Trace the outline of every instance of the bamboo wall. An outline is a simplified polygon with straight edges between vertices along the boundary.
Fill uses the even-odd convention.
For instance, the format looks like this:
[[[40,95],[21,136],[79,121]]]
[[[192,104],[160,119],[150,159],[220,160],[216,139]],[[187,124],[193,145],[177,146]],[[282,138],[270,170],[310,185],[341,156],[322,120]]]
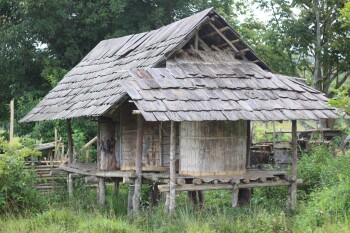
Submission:
[[[157,122],[145,122],[144,129],[142,164],[142,169],[146,171],[163,171],[168,170],[170,152],[169,154],[170,146],[170,122],[163,123]],[[136,110],[136,106],[132,103],[124,103],[120,108],[120,138],[118,143],[120,144],[120,156],[121,170],[133,170],[135,166],[137,128],[136,127],[136,115],[132,115],[132,110]]]
[[[195,175],[217,175],[240,174],[245,172],[246,162],[247,121],[205,121],[203,122],[180,122],[180,174]]]

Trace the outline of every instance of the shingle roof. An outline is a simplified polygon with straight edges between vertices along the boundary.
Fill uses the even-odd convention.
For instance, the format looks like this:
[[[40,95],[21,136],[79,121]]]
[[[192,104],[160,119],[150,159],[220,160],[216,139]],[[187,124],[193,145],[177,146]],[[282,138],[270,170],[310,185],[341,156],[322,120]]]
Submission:
[[[21,120],[21,122],[61,119],[86,116],[97,116],[103,114],[119,101],[126,97],[126,93],[120,86],[129,76],[128,70],[137,67],[154,67],[165,60],[168,56],[184,43],[188,41],[189,37],[196,27],[208,19],[208,14],[217,14],[210,9],[207,9],[203,11],[153,31],[112,39],[102,41],[75,67],[68,73],[65,76],[54,89],[49,92],[42,101]]]
[[[337,118],[336,110],[327,106],[327,99],[324,94],[301,83],[290,77],[272,73],[262,69],[253,62],[235,59],[231,52],[207,52],[192,51],[178,55],[175,59],[167,61],[166,68],[146,68],[136,69],[132,71],[134,78],[125,83],[124,87],[144,117],[148,121],[192,121],[215,120],[283,120]]]

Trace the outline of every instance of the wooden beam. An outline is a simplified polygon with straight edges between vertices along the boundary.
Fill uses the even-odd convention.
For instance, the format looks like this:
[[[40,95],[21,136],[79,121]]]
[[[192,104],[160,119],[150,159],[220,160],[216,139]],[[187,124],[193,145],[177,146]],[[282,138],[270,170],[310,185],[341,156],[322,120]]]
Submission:
[[[9,142],[11,146],[13,144],[14,134],[14,100],[13,98],[10,102],[10,129]]]
[[[232,190],[235,186],[231,184],[203,184],[199,185],[187,184],[185,185],[177,185],[176,187],[176,191],[189,191],[208,190]],[[271,181],[263,183],[254,183],[242,184],[237,184],[237,188],[241,189],[246,188],[267,187],[287,186],[291,185],[291,182],[287,181],[279,180],[281,181],[271,182]],[[169,185],[158,185],[158,189],[162,192],[169,192]],[[295,184],[301,184],[303,180],[298,179]]]
[[[202,36],[201,37],[203,38],[210,37],[219,33],[215,30],[215,31]],[[224,27],[220,29],[217,29],[221,32],[223,32],[230,29],[231,28],[227,26],[225,27]]]
[[[68,118],[66,122],[67,128],[68,145],[68,152],[69,164],[72,164],[73,162],[73,144],[72,133],[71,120],[69,119]]]
[[[170,143],[170,184],[169,203],[169,213],[170,213],[174,212],[176,203],[175,197],[176,199],[176,189],[175,191],[176,183],[175,165],[176,157],[175,159],[176,149],[176,129],[175,122],[171,121]]]
[[[239,52],[237,48],[232,44],[230,40],[228,40],[224,34],[212,23],[210,21],[209,25],[223,38],[235,52]]]
[[[199,36],[198,39],[201,47],[206,51],[207,51],[211,50],[209,46],[204,42],[206,41],[203,41]]]
[[[236,40],[232,40],[231,43],[233,44],[237,43],[241,41],[241,39],[234,39]],[[217,46],[220,48],[224,46],[228,44],[226,43],[224,43]]]
[[[296,120],[292,120],[292,169],[291,174],[292,182],[290,186],[290,194],[289,207],[291,210],[295,210],[297,205],[297,160],[298,162],[297,153],[297,122]]]
[[[137,130],[136,147],[135,168],[136,175],[135,182],[135,188],[133,198],[133,211],[135,212],[139,211],[140,205],[141,188],[142,182],[142,160],[143,144],[144,124],[144,119],[141,115],[137,115]]]
[[[89,147],[93,144],[97,142],[97,136],[92,139],[82,147],[82,151],[83,150],[89,149],[87,148]]]
[[[198,49],[198,45],[199,39],[198,41],[199,36],[198,35],[198,31],[195,35],[194,43],[194,47],[197,51]]]
[[[139,110],[132,110],[132,114],[137,115],[141,114],[141,111]]]
[[[211,48],[217,51],[221,51],[221,49],[214,45],[211,45]]]

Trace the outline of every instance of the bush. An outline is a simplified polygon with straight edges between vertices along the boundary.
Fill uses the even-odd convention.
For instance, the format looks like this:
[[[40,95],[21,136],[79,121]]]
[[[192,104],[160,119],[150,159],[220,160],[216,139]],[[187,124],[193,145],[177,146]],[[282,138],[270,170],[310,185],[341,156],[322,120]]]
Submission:
[[[32,211],[39,206],[40,200],[36,189],[35,188],[35,178],[33,172],[25,167],[24,158],[30,155],[38,155],[38,152],[35,151],[26,147],[22,147],[18,140],[11,146],[0,137],[0,147],[3,153],[0,157],[0,213],[17,213],[28,208]]]

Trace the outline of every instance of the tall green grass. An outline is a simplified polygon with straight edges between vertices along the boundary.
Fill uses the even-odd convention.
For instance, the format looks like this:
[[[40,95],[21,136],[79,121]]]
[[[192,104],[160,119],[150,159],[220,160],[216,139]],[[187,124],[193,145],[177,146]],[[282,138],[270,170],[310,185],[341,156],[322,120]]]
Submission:
[[[6,215],[0,217],[0,232],[122,232],[240,232],[338,232],[350,232],[350,226],[348,218],[350,209],[350,159],[349,155],[334,157],[332,151],[325,147],[318,147],[311,150],[301,158],[299,169],[300,176],[305,182],[304,186],[299,188],[299,193],[298,209],[293,212],[286,211],[285,206],[287,191],[286,187],[255,189],[252,200],[249,205],[236,208],[230,208],[230,191],[209,191],[205,193],[206,201],[205,208],[201,209],[196,208],[188,201],[186,193],[178,193],[177,198],[177,207],[175,213],[170,216],[164,213],[163,201],[158,207],[150,207],[147,198],[147,186],[144,187],[143,192],[142,208],[141,212],[130,216],[126,214],[127,200],[127,186],[122,184],[118,196],[114,192],[112,184],[107,187],[107,201],[105,206],[101,207],[96,204],[96,189],[84,187],[80,182],[75,182],[74,197],[69,200],[66,190],[58,191],[43,197],[45,209],[40,213],[24,213],[20,215]]]

